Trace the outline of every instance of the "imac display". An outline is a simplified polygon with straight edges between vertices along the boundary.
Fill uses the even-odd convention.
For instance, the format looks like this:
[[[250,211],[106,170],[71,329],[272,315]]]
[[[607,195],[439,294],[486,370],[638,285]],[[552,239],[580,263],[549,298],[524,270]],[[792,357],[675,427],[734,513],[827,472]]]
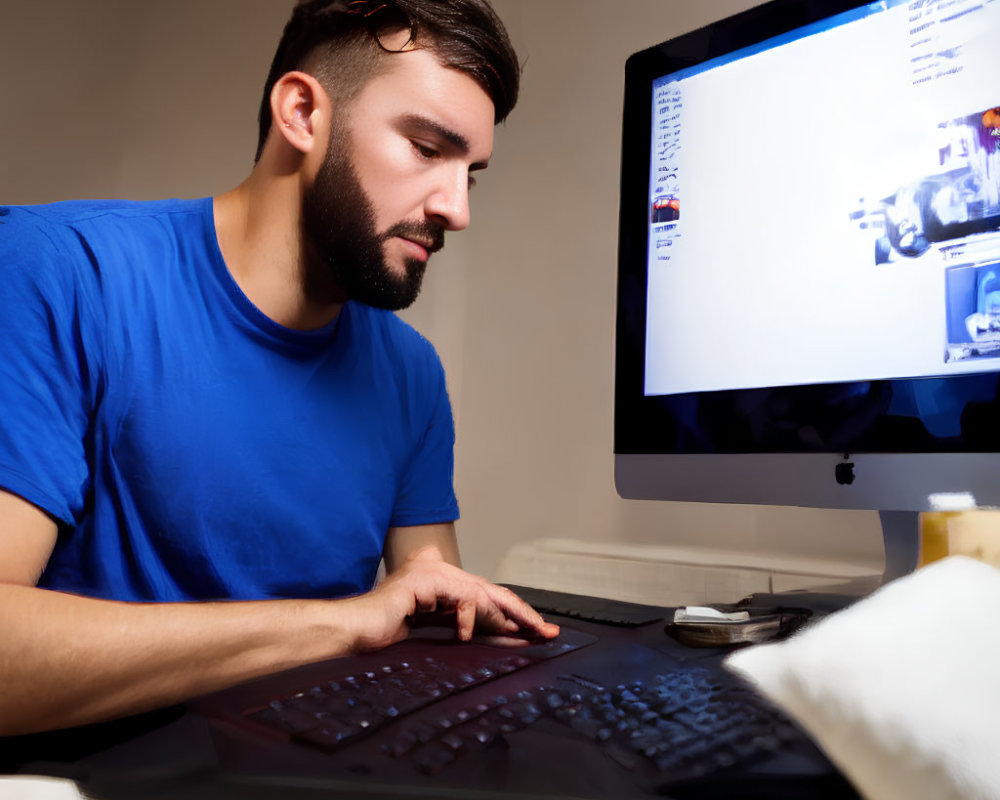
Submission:
[[[1000,197],[1000,86],[996,42],[1000,36],[1000,0],[892,0],[863,4],[841,0],[776,0],[633,55],[627,64],[622,171],[616,381],[616,481],[622,497],[916,511],[932,508],[942,496],[981,506],[1000,504]]]

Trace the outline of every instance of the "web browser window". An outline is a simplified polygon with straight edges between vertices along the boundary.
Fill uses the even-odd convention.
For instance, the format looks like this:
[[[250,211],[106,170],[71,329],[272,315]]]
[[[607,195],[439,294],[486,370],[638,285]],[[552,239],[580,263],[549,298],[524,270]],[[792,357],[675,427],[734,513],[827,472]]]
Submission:
[[[1000,83],[996,79],[1000,0],[880,2],[713,61],[662,77],[653,84],[650,176],[647,315],[644,392],[649,395],[945,375],[1000,369]]]

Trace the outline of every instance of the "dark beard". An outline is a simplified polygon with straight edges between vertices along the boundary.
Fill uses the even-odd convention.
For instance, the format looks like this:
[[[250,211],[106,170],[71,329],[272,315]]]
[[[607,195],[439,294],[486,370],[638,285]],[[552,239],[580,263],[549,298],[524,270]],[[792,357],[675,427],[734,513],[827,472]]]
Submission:
[[[416,259],[406,259],[402,276],[395,274],[385,262],[384,242],[396,236],[430,242],[429,253],[440,250],[444,243],[444,228],[432,222],[398,222],[381,234],[376,232],[374,206],[359,182],[349,151],[348,137],[340,125],[331,134],[326,155],[313,183],[304,194],[302,211],[305,257],[312,262],[320,262],[348,297],[374,307],[391,310],[405,309],[414,302],[421,288],[426,263]]]

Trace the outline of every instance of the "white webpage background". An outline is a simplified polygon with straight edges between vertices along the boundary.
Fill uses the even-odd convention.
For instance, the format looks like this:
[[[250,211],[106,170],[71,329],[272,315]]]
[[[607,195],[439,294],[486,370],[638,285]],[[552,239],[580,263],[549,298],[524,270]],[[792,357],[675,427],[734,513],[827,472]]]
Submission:
[[[988,0],[984,7],[946,30],[963,40],[962,72],[913,87],[908,4],[684,79],[679,178],[681,214],[669,265],[655,261],[655,234],[650,232],[645,393],[656,394],[930,375],[974,369],[943,364],[945,313],[943,266],[934,250],[921,258],[875,267],[872,237],[861,235],[848,217],[863,197],[886,197],[907,183],[937,172],[937,124],[997,105],[995,46],[986,40],[997,32],[1000,2]]]

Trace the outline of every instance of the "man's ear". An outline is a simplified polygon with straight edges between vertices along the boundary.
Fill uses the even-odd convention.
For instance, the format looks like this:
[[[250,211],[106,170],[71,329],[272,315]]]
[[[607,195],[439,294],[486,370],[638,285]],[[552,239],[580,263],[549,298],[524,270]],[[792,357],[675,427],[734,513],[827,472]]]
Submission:
[[[306,155],[314,150],[319,134],[320,120],[328,116],[330,103],[328,95],[315,78],[303,72],[291,71],[280,77],[273,86],[270,96],[273,129],[294,148]]]

